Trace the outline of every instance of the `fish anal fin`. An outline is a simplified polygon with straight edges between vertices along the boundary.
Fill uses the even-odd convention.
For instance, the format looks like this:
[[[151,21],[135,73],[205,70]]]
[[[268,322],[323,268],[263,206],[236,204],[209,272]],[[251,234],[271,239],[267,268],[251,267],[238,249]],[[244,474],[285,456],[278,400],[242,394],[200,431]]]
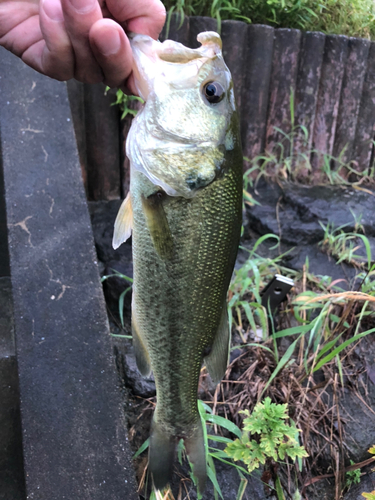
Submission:
[[[142,195],[142,205],[144,214],[146,219],[146,223],[149,230],[154,247],[159,256],[164,260],[172,258],[173,250],[173,239],[163,205],[163,200],[166,196],[165,193],[158,192],[146,197]]]
[[[151,372],[151,365],[149,355],[147,351],[146,345],[137,325],[135,316],[134,312],[134,308],[132,308],[132,337],[137,367],[141,374],[145,377],[149,376]]]
[[[131,235],[133,223],[133,213],[130,195],[130,191],[124,200],[121,205],[115,221],[113,238],[112,243],[113,248],[116,249],[130,237]]]
[[[163,430],[155,420],[155,417],[152,422],[151,427],[149,450],[149,460],[148,467],[155,489],[162,490],[169,482],[171,478],[176,445],[176,437],[170,435]]]
[[[193,469],[193,473],[197,481],[197,485],[199,493],[203,493],[206,485],[207,476],[206,453],[204,442],[203,432],[201,420],[199,419],[195,429],[191,436],[184,438],[184,442],[186,450],[188,457]]]
[[[212,380],[216,385],[223,377],[227,367],[229,355],[230,337],[228,314],[226,301],[224,301],[222,313],[219,325],[210,353],[205,358],[205,363]]]

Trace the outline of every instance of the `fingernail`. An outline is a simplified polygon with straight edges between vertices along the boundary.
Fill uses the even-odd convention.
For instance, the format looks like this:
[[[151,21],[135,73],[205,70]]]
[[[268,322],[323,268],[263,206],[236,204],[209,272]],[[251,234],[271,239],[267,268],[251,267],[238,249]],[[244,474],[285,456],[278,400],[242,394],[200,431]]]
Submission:
[[[119,33],[116,29],[113,30],[106,33],[105,37],[97,38],[95,42],[99,51],[104,55],[107,56],[115,54],[120,50],[121,45],[121,41]]]
[[[51,20],[60,22],[63,21],[63,13],[60,0],[43,0],[42,6],[45,13]]]
[[[70,0],[70,2],[73,7],[77,12],[81,13],[85,13],[90,11],[94,8],[97,3],[97,0]]]

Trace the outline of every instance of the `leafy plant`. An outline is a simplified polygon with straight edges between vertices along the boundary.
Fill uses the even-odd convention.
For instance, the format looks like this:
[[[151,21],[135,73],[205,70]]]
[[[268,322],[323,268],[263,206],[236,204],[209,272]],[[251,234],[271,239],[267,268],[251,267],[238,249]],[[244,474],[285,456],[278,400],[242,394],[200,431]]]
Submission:
[[[375,500],[375,490],[371,491],[373,492],[367,493],[362,493],[362,496],[367,499],[370,500]]]
[[[370,500],[375,500],[375,490],[371,491],[373,492],[367,493],[362,493],[362,496],[367,499]],[[370,447],[368,451],[371,454],[375,456],[375,445],[371,447]]]
[[[121,121],[129,114],[135,117],[138,111],[132,107],[132,103],[137,102],[145,103],[141,97],[130,95],[125,94],[121,89],[118,89],[116,93],[116,101],[110,105],[118,105],[122,112],[121,117]],[[110,88],[106,86],[106,94]]]
[[[247,466],[250,473],[262,464],[266,464],[267,460],[272,460],[275,462],[283,461],[287,456],[294,460],[298,457],[302,458],[308,456],[304,447],[299,445],[298,438],[298,430],[293,421],[290,426],[285,422],[289,418],[287,412],[287,404],[277,404],[273,403],[268,396],[263,403],[259,402],[255,405],[253,413],[250,415],[249,410],[241,411],[246,417],[243,423],[243,429],[241,438],[237,439],[233,442],[228,444],[225,451],[235,461],[242,460]],[[257,439],[250,439],[255,434],[259,435]]]
[[[356,470],[348,471],[346,472],[345,485],[348,490],[351,486],[355,484],[359,484],[360,483],[361,471],[360,469],[354,469]],[[350,462],[352,466],[353,464],[354,466],[355,462],[351,460]]]

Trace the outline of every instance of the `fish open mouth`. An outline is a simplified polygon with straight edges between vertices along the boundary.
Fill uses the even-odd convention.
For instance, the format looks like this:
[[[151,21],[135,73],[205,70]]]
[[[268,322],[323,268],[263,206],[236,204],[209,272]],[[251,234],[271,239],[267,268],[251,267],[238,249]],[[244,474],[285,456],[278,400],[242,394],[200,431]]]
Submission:
[[[222,45],[220,36],[214,32],[204,32],[197,35],[197,40],[201,43],[201,47],[195,49],[191,49],[177,42],[171,40],[167,40],[162,43],[154,40],[150,37],[146,35],[134,34],[129,35],[131,45],[133,53],[133,71],[136,88],[140,96],[146,101],[154,86],[154,81],[157,76],[162,76],[164,81],[173,81],[174,85],[178,85],[182,88],[185,86],[191,86],[194,80],[198,78],[199,71],[203,65],[210,59],[217,57],[221,52]]]

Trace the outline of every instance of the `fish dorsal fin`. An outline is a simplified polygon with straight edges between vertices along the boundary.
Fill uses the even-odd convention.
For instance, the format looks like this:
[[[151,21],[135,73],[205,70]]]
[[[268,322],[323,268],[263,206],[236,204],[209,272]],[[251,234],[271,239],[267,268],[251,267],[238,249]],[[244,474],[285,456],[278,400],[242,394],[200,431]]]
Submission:
[[[173,239],[163,205],[163,200],[166,196],[166,194],[159,191],[147,197],[142,195],[142,206],[146,221],[155,250],[163,260],[171,258],[173,253]]]
[[[122,203],[118,213],[115,221],[113,238],[112,243],[113,248],[116,249],[130,237],[131,235],[133,223],[133,213],[130,195],[129,192],[126,197]]]
[[[216,385],[223,377],[227,367],[229,354],[230,336],[228,316],[226,299],[224,302],[220,323],[209,355],[205,357],[205,363],[212,380]]]

